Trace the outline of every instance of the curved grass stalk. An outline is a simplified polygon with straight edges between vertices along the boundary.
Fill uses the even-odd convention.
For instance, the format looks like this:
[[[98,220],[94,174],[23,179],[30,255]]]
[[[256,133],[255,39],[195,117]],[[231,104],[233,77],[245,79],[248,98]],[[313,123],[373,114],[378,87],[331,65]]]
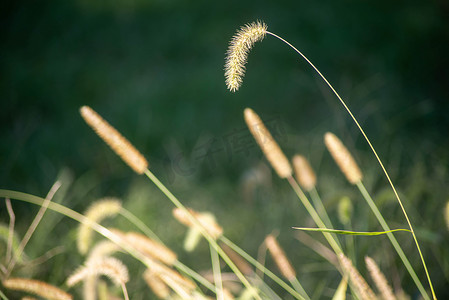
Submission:
[[[232,261],[224,252],[218,245],[216,241],[210,235],[197,220],[185,207],[159,180],[149,169],[146,169],[144,173],[166,196],[174,205],[186,213],[186,215],[193,224],[200,230],[202,234],[213,248],[217,252],[236,275],[245,287],[249,290],[253,292],[253,296],[257,299],[262,300],[256,289],[250,283],[235,265]]]
[[[126,251],[135,258],[140,261],[146,266],[151,269],[152,265],[149,261],[149,259],[132,247],[122,241],[119,237],[103,226],[90,220],[83,215],[67,207],[57,203],[51,202],[48,205],[48,209],[52,210],[63,215],[72,219],[82,224],[85,224],[89,226],[94,230],[108,239],[115,243]],[[45,199],[40,197],[20,192],[10,190],[6,190],[0,189],[0,197],[8,197],[8,198],[26,202],[40,206],[44,205]]]
[[[425,293],[427,295],[423,286],[417,283],[421,283],[417,275],[407,257],[396,239],[392,233],[389,227],[376,205],[366,189],[363,183],[361,181],[357,183],[357,186],[373,212],[380,224],[384,230],[390,232],[386,232],[387,235],[396,251],[403,262],[407,270],[417,285],[421,293]],[[409,231],[412,233],[414,231]]]
[[[302,300],[306,299],[296,291],[276,275],[264,266],[238,246],[224,236],[222,235],[219,240],[224,243],[254,266],[274,281],[288,292],[297,299]]]
[[[268,31],[266,33],[278,39],[286,44],[301,56],[317,73],[324,81],[336,96],[350,116],[354,122],[365,139],[378,162],[387,179],[387,180],[393,191],[398,202],[405,217],[411,232],[422,262],[427,278],[431,291],[433,299],[437,299],[434,290],[430,276],[423,256],[417,239],[414,230],[404,207],[397,191],[382,161],[373,146],[370,140],[355,117],[352,112],[338,93],[331,84],[326,78],[318,69],[304,54],[291,44],[287,41],[281,37]],[[429,299],[429,297],[422,286],[422,284],[419,279],[414,280],[418,287],[422,295],[425,299]]]

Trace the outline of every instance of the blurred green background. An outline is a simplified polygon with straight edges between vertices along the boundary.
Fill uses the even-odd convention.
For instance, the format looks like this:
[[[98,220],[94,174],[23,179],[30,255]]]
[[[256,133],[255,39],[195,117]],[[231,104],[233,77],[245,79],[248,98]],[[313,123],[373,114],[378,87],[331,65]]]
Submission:
[[[180,253],[184,229],[170,217],[171,205],[144,179],[132,173],[83,122],[77,111],[81,105],[90,105],[135,144],[146,156],[154,173],[190,207],[214,212],[230,236],[254,255],[265,235],[276,229],[292,260],[308,269],[298,270],[307,290],[322,290],[318,294],[328,298],[338,283],[337,273],[319,265],[320,258],[293,238],[292,226],[312,225],[285,182],[273,177],[271,186],[247,188],[250,170],[260,170],[261,152],[253,143],[237,146],[233,143],[247,134],[242,115],[244,107],[251,107],[264,119],[274,121],[282,147],[288,156],[300,152],[309,158],[319,177],[319,188],[333,219],[339,196],[348,195],[357,200],[361,197],[344,180],[324,149],[321,135],[332,130],[352,148],[366,175],[368,188],[385,206],[387,220],[400,227],[406,224],[371,153],[347,114],[325,85],[299,56],[278,40],[268,37],[251,51],[243,86],[236,94],[226,90],[223,73],[224,57],[230,39],[240,26],[256,20],[263,20],[271,31],[283,37],[300,49],[330,80],[356,115],[384,161],[406,202],[406,207],[418,229],[440,299],[449,296],[447,279],[449,272],[448,232],[441,212],[448,198],[449,128],[449,4],[444,0],[422,1],[221,1],[132,0],[18,1],[4,0],[0,5],[0,187],[43,196],[61,173],[67,181],[66,205],[81,211],[96,198],[110,195],[123,198],[127,207],[134,211]],[[390,247],[386,239],[381,238],[359,238],[358,258],[362,263],[364,254],[384,258],[382,247]],[[372,217],[356,218],[369,215],[365,204],[359,201],[356,205],[353,224],[356,229],[379,229]],[[386,261],[381,264],[390,272],[393,267],[408,294],[416,294],[416,289],[398,261],[391,265]],[[48,279],[58,282],[71,270],[57,265],[57,257],[47,268]],[[417,257],[416,250],[408,237],[401,235],[412,261]],[[208,263],[183,253],[184,261],[207,269]],[[18,210],[25,218],[35,212],[29,206],[18,204]],[[38,256],[51,246],[36,243],[31,252]],[[56,227],[55,232],[75,229],[76,223]],[[83,259],[76,256],[71,263],[75,268]],[[7,216],[2,203],[0,217],[6,222]],[[425,276],[418,262],[416,271]],[[66,239],[73,244],[74,233]],[[57,246],[59,240],[46,242]]]

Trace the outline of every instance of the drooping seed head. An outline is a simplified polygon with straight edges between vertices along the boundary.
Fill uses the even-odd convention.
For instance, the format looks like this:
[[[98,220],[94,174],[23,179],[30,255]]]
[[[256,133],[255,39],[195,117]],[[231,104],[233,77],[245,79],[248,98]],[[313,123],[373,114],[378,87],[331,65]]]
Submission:
[[[103,139],[114,152],[121,157],[122,160],[138,174],[143,174],[148,167],[148,162],[140,152],[124,137],[113,127],[91,108],[87,106],[80,107],[80,112],[83,118],[90,127],[96,132],[99,137]]]
[[[250,131],[269,162],[277,173],[280,178],[286,178],[292,175],[292,169],[290,164],[288,160],[277,143],[273,138],[271,134],[266,127],[258,115],[250,108],[246,108],[244,111],[244,117],[247,125]]]
[[[260,21],[242,26],[233,37],[226,54],[225,71],[226,85],[230,91],[235,92],[240,86],[242,82],[242,79],[245,73],[245,65],[247,62],[248,53],[256,42],[263,40],[267,32],[267,25]]]
[[[365,258],[365,262],[371,276],[378,290],[381,294],[382,295],[382,299],[387,300],[395,300],[396,298],[394,295],[392,290],[386,279],[384,274],[381,271],[375,261],[371,258],[367,256]]]
[[[127,267],[119,260],[113,257],[98,257],[98,258],[88,261],[85,266],[83,266],[78,269],[68,278],[66,282],[69,287],[74,286],[79,282],[90,276],[96,276],[103,275],[107,277],[115,284],[119,286],[128,282],[129,280],[129,275]]]
[[[304,156],[300,155],[295,155],[292,160],[296,176],[299,183],[306,191],[310,191],[315,187],[316,183],[316,176],[312,168],[307,160]]]
[[[96,223],[100,223],[103,219],[117,215],[120,211],[122,207],[121,203],[118,199],[114,198],[104,198],[93,203],[87,210],[84,215],[91,221]],[[82,254],[86,254],[91,244],[93,231],[89,224],[81,223],[79,229],[77,240],[78,251]]]
[[[363,177],[362,173],[350,152],[348,150],[343,144],[333,133],[327,132],[324,138],[326,146],[335,161],[344,175],[351,184],[356,184],[361,181]]]
[[[265,243],[275,262],[283,276],[289,280],[293,280],[296,276],[296,273],[286,255],[282,248],[280,246],[275,237],[271,234],[265,238]]]

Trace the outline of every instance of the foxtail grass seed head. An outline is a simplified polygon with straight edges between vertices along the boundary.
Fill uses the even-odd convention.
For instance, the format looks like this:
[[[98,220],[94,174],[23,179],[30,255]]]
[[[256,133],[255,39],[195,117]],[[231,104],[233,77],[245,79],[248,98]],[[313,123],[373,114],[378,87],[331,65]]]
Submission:
[[[342,265],[343,270],[351,280],[355,289],[361,300],[375,300],[377,299],[374,293],[365,280],[358,271],[353,265],[350,259],[345,256],[344,254],[340,253],[339,258]]]
[[[363,177],[362,173],[350,152],[348,150],[343,144],[333,133],[327,132],[324,138],[326,146],[340,169],[347,179],[351,184],[356,184],[361,181]]]
[[[144,254],[150,257],[160,261],[168,265],[172,265],[177,261],[177,256],[172,250],[158,242],[151,239],[142,234],[134,232],[128,232],[126,235],[126,241],[131,245]]]
[[[126,266],[119,260],[113,257],[102,257],[97,259],[89,261],[86,265],[78,269],[68,278],[66,282],[69,287],[71,287],[75,285],[89,276],[96,276],[103,275],[109,278],[115,284],[119,286],[128,282],[129,280],[128,270]]]
[[[367,256],[365,258],[365,262],[370,275],[374,282],[378,290],[381,294],[382,295],[382,299],[387,300],[396,300],[396,298],[393,293],[393,292],[384,275],[380,270],[378,266],[375,261],[371,258]]]
[[[245,121],[250,131],[269,162],[280,178],[286,178],[291,176],[292,172],[292,168],[288,160],[284,154],[279,146],[263,123],[259,116],[250,108],[246,108],[244,111],[244,115]]]
[[[202,227],[204,227],[211,236],[215,239],[219,238],[223,233],[223,228],[219,225],[217,223],[215,219],[212,214],[208,213],[200,213],[195,211],[191,209],[188,209],[191,214],[195,217]],[[189,220],[187,213],[183,210],[178,208],[174,208],[172,212],[173,216],[181,223],[188,227],[194,227],[194,224]]]
[[[289,280],[293,280],[296,276],[296,273],[288,259],[283,250],[280,246],[275,237],[271,234],[266,237],[265,242],[266,245],[280,271],[285,278]]]
[[[116,216],[120,211],[122,207],[121,203],[118,199],[114,198],[103,198],[93,203],[87,210],[84,215],[91,221],[96,223],[100,223],[103,219]],[[81,223],[79,227],[79,231],[77,239],[77,243],[78,249],[81,254],[86,254],[90,246],[92,239],[93,231],[89,224]]]
[[[296,176],[299,183],[306,191],[311,191],[316,185],[316,177],[315,173],[307,160],[304,156],[300,155],[295,155],[292,160]]]
[[[148,162],[140,152],[124,137],[97,113],[88,106],[84,106],[80,108],[80,112],[83,118],[90,127],[96,132],[99,137],[103,139],[114,152],[122,158],[122,160],[138,174],[143,174],[148,167]]]
[[[267,25],[260,21],[254,22],[241,27],[233,37],[226,54],[225,71],[226,84],[228,89],[233,92],[237,91],[242,83],[245,72],[245,66],[247,62],[248,53],[256,42],[263,40],[267,32]]]
[[[33,294],[46,299],[55,300],[72,300],[73,296],[58,288],[54,286],[44,282],[36,280],[21,278],[9,278],[2,282],[3,286],[8,289],[17,291],[21,291]]]

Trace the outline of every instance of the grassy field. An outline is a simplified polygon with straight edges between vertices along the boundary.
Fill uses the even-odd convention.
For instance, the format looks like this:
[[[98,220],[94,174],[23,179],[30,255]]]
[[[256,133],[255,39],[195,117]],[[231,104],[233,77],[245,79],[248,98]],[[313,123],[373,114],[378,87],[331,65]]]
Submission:
[[[439,300],[448,297],[449,260],[448,233],[443,211],[449,198],[447,190],[449,165],[447,129],[448,93],[449,10],[444,1],[391,3],[386,1],[370,3],[323,1],[311,3],[232,2],[214,3],[203,1],[78,1],[5,2],[0,3],[0,104],[0,188],[19,191],[44,197],[58,178],[63,183],[53,200],[82,213],[96,199],[109,196],[122,199],[124,207],[132,212],[150,228],[177,254],[179,260],[198,272],[211,270],[209,245],[203,240],[192,254],[182,249],[186,229],[171,216],[173,206],[150,181],[133,173],[85,124],[79,113],[80,106],[89,105],[125,135],[149,160],[150,170],[188,207],[213,213],[229,238],[256,258],[267,233],[279,233],[278,239],[296,270],[301,284],[313,299],[332,298],[341,278],[336,268],[299,240],[292,226],[307,227],[315,226],[289,186],[274,173],[250,134],[243,119],[243,108],[253,108],[269,126],[288,158],[299,152],[308,158],[317,175],[317,188],[335,228],[377,232],[382,229],[356,188],[346,182],[324,146],[323,135],[330,130],[341,138],[354,155],[364,174],[364,183],[391,228],[407,228],[407,224],[388,183],[366,143],[338,101],[308,65],[284,44],[269,37],[251,51],[243,84],[237,93],[226,90],[223,67],[226,49],[231,38],[241,25],[257,20],[266,21],[269,30],[283,36],[307,55],[331,81],[359,120],[388,169],[412,221]],[[35,263],[19,265],[13,274],[42,280],[66,289],[65,280],[85,259],[76,249],[78,223],[48,211],[25,249],[26,259],[31,262],[53,248],[56,254]],[[363,275],[368,275],[363,259],[367,254],[375,259],[395,289],[403,288],[413,300],[420,294],[386,236],[341,238],[344,247]],[[148,288],[138,275],[146,268],[127,255],[118,255],[129,267],[132,281],[126,285],[131,299],[148,299]],[[36,214],[38,207],[13,201],[18,236],[22,237]],[[425,275],[414,243],[408,233],[396,233],[397,238],[426,288]],[[350,224],[343,224],[338,216],[338,204],[347,195],[353,206]],[[117,217],[103,224],[125,230],[136,230],[125,218]],[[1,224],[9,224],[8,214],[3,199],[0,211]],[[283,298],[291,297],[270,281],[266,281]],[[275,263],[267,258],[267,266],[278,275]],[[308,233],[311,237],[325,243],[320,233]],[[83,288],[76,287],[70,290],[79,298]],[[6,243],[1,242],[1,255],[6,255]]]

